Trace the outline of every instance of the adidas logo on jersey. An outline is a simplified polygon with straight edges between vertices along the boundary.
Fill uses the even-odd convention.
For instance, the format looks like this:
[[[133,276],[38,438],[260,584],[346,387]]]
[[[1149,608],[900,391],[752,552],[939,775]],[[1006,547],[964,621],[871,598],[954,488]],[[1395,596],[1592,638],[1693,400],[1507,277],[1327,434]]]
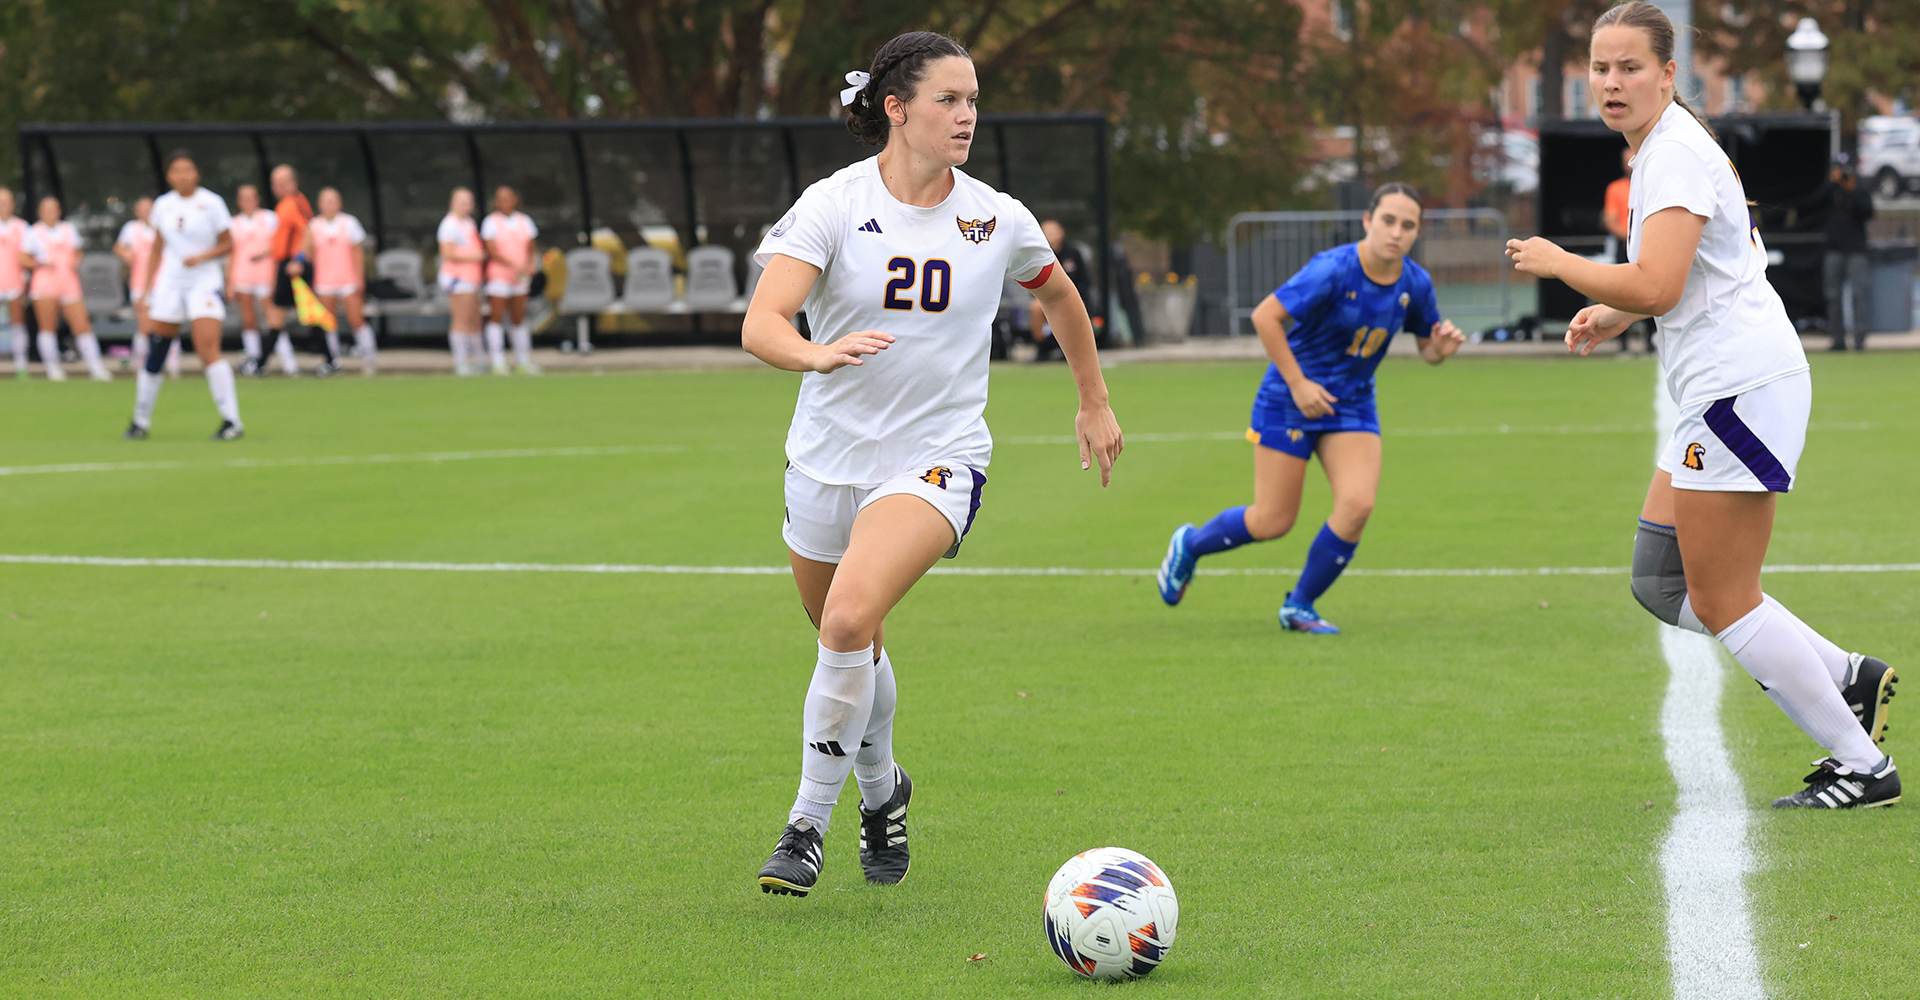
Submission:
[[[866,223],[859,227],[857,231],[870,232],[881,235],[882,231],[876,219],[869,219]]]

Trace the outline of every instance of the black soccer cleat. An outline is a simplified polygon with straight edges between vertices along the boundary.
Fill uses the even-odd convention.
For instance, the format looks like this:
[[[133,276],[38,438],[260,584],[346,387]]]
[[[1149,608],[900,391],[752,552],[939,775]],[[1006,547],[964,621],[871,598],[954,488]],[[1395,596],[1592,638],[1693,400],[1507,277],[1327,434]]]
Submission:
[[[805,827],[790,822],[785,828],[773,853],[760,871],[759,882],[762,892],[806,897],[816,883],[823,863],[823,839],[820,833],[809,825]]]
[[[1814,762],[1816,770],[1804,779],[1808,787],[1773,801],[1772,806],[1779,808],[1824,808],[1828,809],[1869,808],[1892,805],[1900,801],[1901,793],[1900,778],[1890,758],[1885,758],[1875,770],[1869,773],[1856,772],[1832,757]]]
[[[876,884],[897,884],[903,880],[909,869],[908,839],[904,821],[911,800],[912,782],[904,769],[895,764],[896,788],[892,796],[879,810],[869,813],[863,803],[860,807],[860,862],[867,881]]]
[[[1849,680],[1842,690],[1842,696],[1871,739],[1883,743],[1887,723],[1888,705],[1895,693],[1897,674],[1888,664],[1877,658],[1855,653],[1850,656]]]
[[[139,424],[130,422],[129,427],[123,432],[122,439],[131,441],[148,439],[150,434],[149,429],[141,426]]]
[[[229,441],[236,440],[243,436],[244,430],[241,426],[231,421],[223,420],[222,424],[211,437],[212,440],[223,441]]]

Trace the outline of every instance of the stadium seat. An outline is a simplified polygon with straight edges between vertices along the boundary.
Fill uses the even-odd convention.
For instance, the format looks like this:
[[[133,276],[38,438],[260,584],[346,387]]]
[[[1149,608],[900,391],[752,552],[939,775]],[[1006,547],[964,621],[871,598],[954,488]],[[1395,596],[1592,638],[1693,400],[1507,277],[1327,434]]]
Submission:
[[[638,313],[658,313],[668,311],[675,297],[671,254],[648,245],[630,250],[626,256],[626,279],[622,301],[628,310]]]
[[[423,278],[423,257],[418,251],[410,249],[390,249],[378,253],[374,259],[374,280],[387,279],[411,297],[404,299],[381,299],[370,295],[364,300],[368,314],[374,316],[421,315],[444,310],[444,305],[429,290]]]
[[[127,304],[126,287],[123,282],[121,261],[111,253],[101,252],[84,253],[77,268],[82,290],[83,301],[88,312],[97,316],[110,314]]]
[[[713,244],[707,244],[695,248],[687,253],[687,276],[685,306],[689,312],[716,312],[736,309],[739,292],[734,271],[735,254],[729,247]]]
[[[578,349],[583,353],[592,353],[590,317],[608,309],[615,301],[610,258],[604,251],[590,248],[577,248],[565,254],[567,277],[564,291],[556,310],[559,315],[576,317]]]

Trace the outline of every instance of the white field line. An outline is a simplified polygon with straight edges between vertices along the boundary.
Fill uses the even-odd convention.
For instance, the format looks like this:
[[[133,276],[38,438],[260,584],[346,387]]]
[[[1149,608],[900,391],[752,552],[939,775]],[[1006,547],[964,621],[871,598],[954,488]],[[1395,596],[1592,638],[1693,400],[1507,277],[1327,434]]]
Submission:
[[[191,568],[542,573],[751,576],[790,574],[788,566],[498,562],[293,560],[256,558],[126,557],[38,554],[0,554],[0,564],[152,568]],[[1490,568],[1357,568],[1346,571],[1345,576],[1398,578],[1477,577],[1626,576],[1628,567]],[[1151,576],[1158,571],[1154,568],[937,566],[927,575],[973,577],[1112,577]],[[1902,564],[1771,566],[1768,572],[1837,573],[1920,572],[1920,563]],[[1199,575],[1230,577],[1295,576],[1301,571],[1288,566],[1198,570]]]
[[[1658,623],[1662,648],[1670,673],[1660,721],[1666,758],[1678,789],[1675,818],[1659,853],[1668,908],[1667,937],[1675,1000],[1764,1000],[1759,959],[1752,933],[1745,879],[1755,866],[1748,838],[1748,812],[1740,779],[1731,766],[1720,721],[1720,705],[1725,672],[1718,643],[1710,637]],[[1662,380],[1655,381],[1656,452],[1677,423],[1678,412]]]

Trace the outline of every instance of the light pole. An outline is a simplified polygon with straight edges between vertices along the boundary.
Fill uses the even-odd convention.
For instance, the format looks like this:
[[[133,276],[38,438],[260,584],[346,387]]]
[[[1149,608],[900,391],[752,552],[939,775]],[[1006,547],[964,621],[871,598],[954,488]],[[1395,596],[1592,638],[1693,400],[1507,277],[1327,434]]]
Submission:
[[[1815,110],[1820,99],[1822,82],[1829,65],[1829,39],[1821,32],[1814,18],[1802,17],[1787,40],[1787,71],[1806,110]]]

